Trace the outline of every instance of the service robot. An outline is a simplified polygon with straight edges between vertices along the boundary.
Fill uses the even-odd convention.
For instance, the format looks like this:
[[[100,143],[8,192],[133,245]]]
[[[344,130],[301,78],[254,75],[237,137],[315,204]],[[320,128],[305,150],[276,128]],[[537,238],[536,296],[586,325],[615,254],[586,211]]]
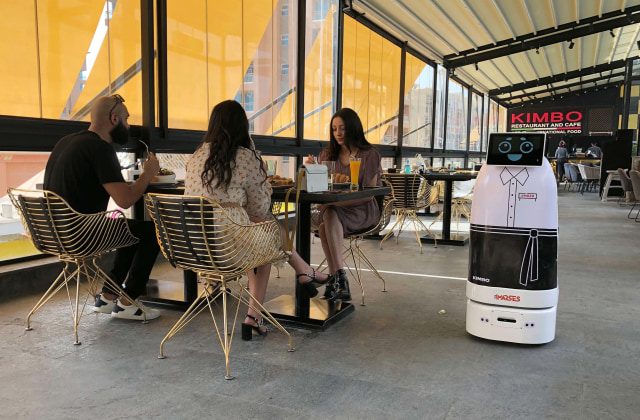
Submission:
[[[467,299],[466,329],[472,335],[492,340],[530,344],[540,344],[552,341],[555,336],[556,312],[558,297],[557,274],[558,224],[556,179],[545,154],[546,135],[542,133],[494,133],[490,135],[486,161],[479,172],[476,182],[470,221],[470,265],[466,291]]]

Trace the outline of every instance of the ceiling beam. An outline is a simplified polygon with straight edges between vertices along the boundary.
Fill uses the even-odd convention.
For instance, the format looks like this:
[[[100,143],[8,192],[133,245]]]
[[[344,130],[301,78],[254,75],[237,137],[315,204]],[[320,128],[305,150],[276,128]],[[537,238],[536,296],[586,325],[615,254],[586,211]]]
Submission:
[[[547,84],[560,82],[588,75],[602,72],[626,66],[626,60],[618,60],[608,64],[604,64],[560,74],[554,75],[536,80],[528,81],[510,86],[496,89],[488,91],[490,96],[494,96],[501,95],[506,93],[520,91]]]
[[[616,11],[603,14],[602,18],[595,16],[581,20],[580,24],[572,22],[558,26],[558,29],[550,28],[537,31],[537,34],[530,33],[516,37],[515,40],[508,39],[477,47],[477,50],[471,49],[448,55],[444,57],[444,65],[449,68],[456,68],[512,54],[553,44],[564,41],[629,25],[640,21],[640,6],[635,6],[626,9],[625,13]]]
[[[572,93],[564,93],[558,95],[552,96],[548,96],[542,99],[534,99],[515,103],[511,103],[505,100],[501,100],[495,101],[509,109],[548,102],[552,102],[560,96],[568,96]],[[575,92],[576,96],[579,96],[583,94],[594,92],[597,90],[604,90],[612,88],[619,88],[622,84],[622,82],[616,82],[605,85],[601,85],[583,90],[579,92]]]
[[[610,80],[612,78],[620,77],[624,77],[624,69],[622,72],[604,75],[600,77],[571,83],[564,84],[557,86],[552,85],[543,90],[532,92],[530,91],[519,95],[504,97],[497,96],[503,101],[512,102],[515,100],[524,98],[532,95],[536,95],[543,94],[550,91],[556,91],[566,89],[570,89],[579,86],[587,85],[587,84]],[[605,83],[598,87],[610,84],[612,82],[607,82]]]

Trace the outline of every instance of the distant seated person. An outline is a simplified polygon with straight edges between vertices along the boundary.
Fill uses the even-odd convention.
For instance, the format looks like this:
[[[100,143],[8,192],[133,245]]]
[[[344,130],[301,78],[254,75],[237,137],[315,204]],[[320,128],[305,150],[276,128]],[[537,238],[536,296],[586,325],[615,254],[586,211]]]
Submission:
[[[128,141],[129,113],[120,94],[97,98],[91,107],[91,123],[88,129],[65,136],[56,144],[47,162],[44,179],[44,189],[57,193],[77,212],[87,214],[106,212],[110,196],[120,208],[128,208],[141,198],[151,180],[159,172],[159,163],[154,154],[150,153],[142,173],[136,182],[129,184],[124,180],[113,143],[123,145]],[[147,282],[159,251],[153,222],[127,219],[127,223],[133,235],[140,240],[137,244],[116,250],[112,269],[108,274],[116,284],[123,285],[127,295],[134,300],[145,294]],[[105,283],[101,293],[97,297],[92,311],[109,315],[114,318],[144,320],[143,310],[147,320],[156,318],[161,314],[157,309],[145,308],[139,301],[137,306]]]
[[[602,152],[601,148],[597,146],[597,143],[593,142],[591,142],[591,146],[587,149],[586,153],[586,157],[590,157],[600,159],[602,154]]]

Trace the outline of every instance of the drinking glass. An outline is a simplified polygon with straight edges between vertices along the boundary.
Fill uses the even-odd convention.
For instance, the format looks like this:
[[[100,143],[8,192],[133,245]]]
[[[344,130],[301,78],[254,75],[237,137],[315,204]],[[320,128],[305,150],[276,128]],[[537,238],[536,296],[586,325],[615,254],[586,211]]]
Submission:
[[[267,160],[265,161],[267,168],[267,176],[272,176],[276,174],[277,168],[277,160]]]
[[[359,187],[358,182],[361,160],[360,158],[350,157],[350,165],[351,179],[351,183],[350,187],[352,191],[357,191]]]
[[[335,168],[335,161],[324,161],[321,163],[327,167],[328,181],[328,189],[331,190],[333,189],[333,184]]]

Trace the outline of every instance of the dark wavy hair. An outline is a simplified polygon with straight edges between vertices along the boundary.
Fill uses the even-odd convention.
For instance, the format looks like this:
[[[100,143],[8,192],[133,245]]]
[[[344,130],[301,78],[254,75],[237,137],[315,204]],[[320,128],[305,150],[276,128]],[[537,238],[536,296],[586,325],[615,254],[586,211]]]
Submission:
[[[336,140],[333,133],[332,125],[335,118],[339,117],[343,120],[345,127],[345,145],[350,152],[353,147],[363,150],[367,150],[373,148],[373,145],[366,140],[361,120],[355,111],[349,108],[342,108],[333,115],[330,122],[330,139],[328,147],[325,150],[328,156],[327,160],[336,160],[338,159],[341,147]]]
[[[201,144],[209,143],[210,147],[209,155],[205,162],[201,180],[210,192],[215,188],[223,187],[226,192],[232,178],[232,172],[236,165],[236,154],[239,147],[244,147],[251,150],[258,161],[263,162],[256,151],[249,133],[249,123],[245,112],[241,104],[233,100],[226,100],[216,105],[212,110],[207,131]],[[260,170],[266,181],[266,173],[261,163]],[[215,180],[215,186],[211,186]]]

